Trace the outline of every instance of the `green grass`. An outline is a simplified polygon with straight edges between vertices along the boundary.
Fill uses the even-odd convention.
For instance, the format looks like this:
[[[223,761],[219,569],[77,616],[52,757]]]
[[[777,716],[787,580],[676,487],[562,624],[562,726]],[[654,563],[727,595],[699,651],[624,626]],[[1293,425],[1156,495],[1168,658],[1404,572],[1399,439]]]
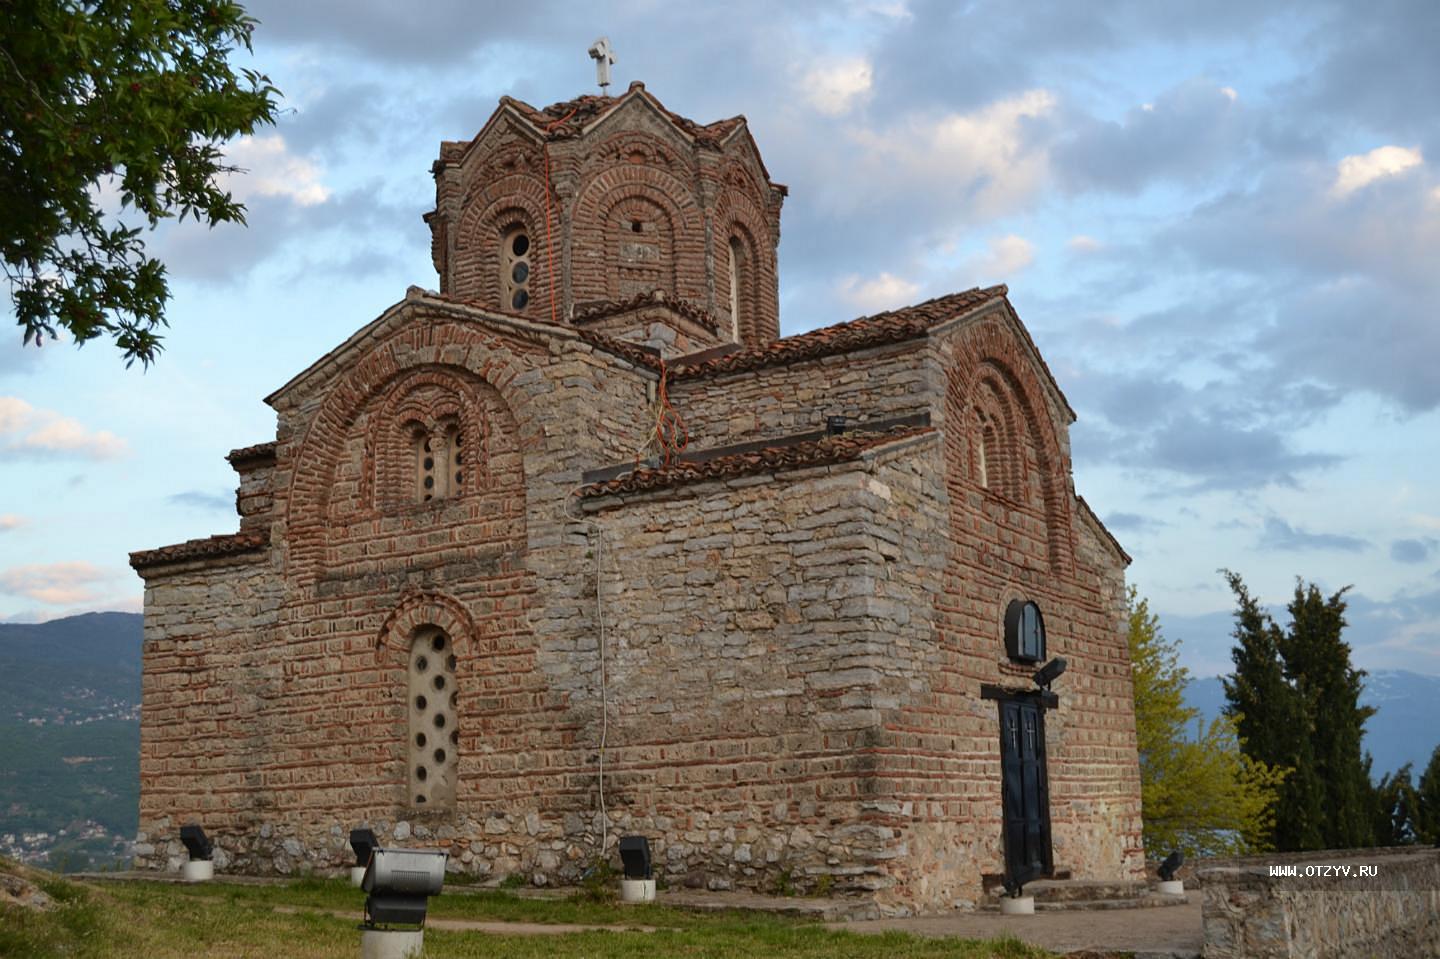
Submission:
[[[283,885],[239,886],[218,883],[194,886],[141,882],[82,885],[31,870],[23,871],[58,901],[55,908],[42,913],[0,905],[0,957],[102,959],[133,956],[148,959],[187,959],[199,955],[224,959],[352,959],[358,952],[358,930],[363,894],[340,881],[302,880]],[[560,934],[520,935],[427,929],[427,957],[533,957],[537,959],[653,957],[795,957],[799,959],[1043,959],[1051,954],[1010,939],[981,942],[921,938],[899,933],[870,935],[828,930],[816,922],[754,913],[695,913],[654,905],[620,907],[581,897],[555,900],[522,899],[506,891],[444,895],[432,901],[432,917],[484,921],[602,925],[613,928]],[[0,871],[18,873],[21,867],[0,860]]]

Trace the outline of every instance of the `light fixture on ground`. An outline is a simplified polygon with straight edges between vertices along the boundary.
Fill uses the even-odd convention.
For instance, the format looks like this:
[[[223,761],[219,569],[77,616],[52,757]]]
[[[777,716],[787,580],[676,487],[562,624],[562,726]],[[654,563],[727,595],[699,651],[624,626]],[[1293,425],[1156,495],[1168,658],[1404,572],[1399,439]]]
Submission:
[[[1185,894],[1183,881],[1176,879],[1175,874],[1184,862],[1184,855],[1177,850],[1172,852],[1161,864],[1158,869],[1159,882],[1157,886],[1157,891],[1162,894],[1181,896]]]
[[[370,828],[359,828],[350,830],[349,843],[356,857],[355,863],[350,870],[351,884],[356,887],[361,887],[372,852],[379,845],[374,832]]]
[[[1002,915],[1033,915],[1035,911],[1035,903],[1033,895],[1024,895],[1022,884],[1012,882],[1007,879],[1004,884],[1004,894],[1000,899],[1000,910]]]
[[[423,954],[423,930],[429,897],[441,894],[448,854],[437,850],[389,849],[374,847],[371,852],[361,888],[368,894],[365,905],[361,952],[362,959],[403,959]]]
[[[213,879],[213,844],[207,837],[200,824],[193,823],[182,826],[179,836],[190,858],[182,867],[182,878],[188,882],[201,882]]]
[[[624,836],[619,839],[619,849],[623,871],[621,883],[621,900],[628,903],[649,902],[655,900],[656,888],[653,872],[650,846],[647,838],[642,836]]]

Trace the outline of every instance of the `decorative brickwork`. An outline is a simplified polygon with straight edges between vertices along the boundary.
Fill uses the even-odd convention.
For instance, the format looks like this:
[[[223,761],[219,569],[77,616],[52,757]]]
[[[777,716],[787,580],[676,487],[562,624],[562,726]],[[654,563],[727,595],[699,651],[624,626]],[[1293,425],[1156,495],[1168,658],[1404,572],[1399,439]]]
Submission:
[[[1084,879],[1140,876],[1138,772],[1123,618],[1125,553],[1072,490],[1067,432],[1073,414],[1000,287],[977,289],[779,340],[774,254],[784,189],[771,182],[740,117],[704,127],[671,114],[637,84],[621,97],[585,97],[541,111],[507,99],[473,142],[442,144],[430,237],[443,295],[417,289],[266,399],[278,416],[276,441],[234,451],[240,531],[131,555],[147,584],[139,864],[178,867],[177,824],[198,818],[214,838],[221,870],[282,873],[343,868],[349,828],[369,824],[388,842],[446,847],[452,868],[494,881],[516,873],[537,884],[573,882],[626,831],[650,836],[660,872],[675,885],[831,888],[888,913],[977,903],[983,876],[1006,870],[998,695],[1038,702],[1029,665],[1006,656],[1003,613],[1014,599],[1037,603],[1047,625],[1049,653],[1070,661],[1043,719],[1054,867]],[[660,415],[683,420],[690,445],[676,462],[641,464]],[[525,254],[504,245],[524,230]]]

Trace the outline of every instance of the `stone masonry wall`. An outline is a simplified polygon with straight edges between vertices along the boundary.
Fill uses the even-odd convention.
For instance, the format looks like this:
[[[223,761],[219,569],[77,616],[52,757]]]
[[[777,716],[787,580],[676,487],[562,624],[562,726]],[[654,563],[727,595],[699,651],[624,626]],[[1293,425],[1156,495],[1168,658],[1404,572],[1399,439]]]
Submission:
[[[250,815],[262,786],[262,770],[270,760],[262,713],[265,697],[279,679],[265,651],[274,642],[282,598],[275,566],[264,556],[175,565],[162,577],[149,580],[146,587],[142,677],[140,830],[134,855],[140,864],[177,868],[184,856],[156,843],[177,838],[180,819],[197,819],[219,830],[242,832],[259,825]],[[167,831],[159,824],[172,822],[176,828]]]
[[[1440,956],[1440,849],[1411,847],[1394,849],[1332,850],[1300,854],[1276,854],[1213,863],[1200,869],[1206,958],[1211,959],[1339,959],[1362,956],[1372,959],[1417,959]],[[1272,866],[1292,867],[1303,872],[1301,876],[1270,876]],[[1327,875],[1303,876],[1304,869],[1336,869]],[[1368,878],[1359,876],[1361,869],[1374,870]]]
[[[720,376],[687,377],[681,372],[669,385],[670,398],[684,418],[694,446],[700,448],[741,443],[824,429],[827,415],[843,415],[856,422],[931,411],[944,379],[938,360],[924,339],[910,342],[821,358],[786,366]]]
[[[910,680],[900,653],[920,647],[929,631],[923,614],[911,620],[912,599],[939,583],[922,536],[903,529],[915,518],[918,477],[908,458],[935,439],[929,436],[888,447],[876,458],[829,467],[747,478],[601,502],[595,517],[606,623],[611,706],[606,801],[625,828],[649,835],[662,873],[672,882],[721,888],[827,887],[839,892],[884,890],[902,847],[894,830],[867,821],[879,802],[876,784],[881,714]]]

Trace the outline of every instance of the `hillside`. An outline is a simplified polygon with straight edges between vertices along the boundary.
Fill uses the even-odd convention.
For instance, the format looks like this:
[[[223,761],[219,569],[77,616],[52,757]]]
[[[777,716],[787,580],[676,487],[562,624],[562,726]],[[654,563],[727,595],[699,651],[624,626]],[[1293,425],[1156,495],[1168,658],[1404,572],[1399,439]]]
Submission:
[[[0,624],[0,853],[58,868],[80,869],[106,865],[126,855],[126,845],[137,829],[140,677],[142,616],[128,613],[94,613],[37,624]]]

